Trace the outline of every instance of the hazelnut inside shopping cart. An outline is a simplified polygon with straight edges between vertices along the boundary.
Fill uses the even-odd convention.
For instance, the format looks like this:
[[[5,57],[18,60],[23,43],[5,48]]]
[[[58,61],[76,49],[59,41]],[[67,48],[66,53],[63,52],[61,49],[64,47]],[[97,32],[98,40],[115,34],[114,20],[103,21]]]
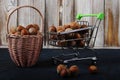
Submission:
[[[57,31],[55,26],[53,25],[49,27],[49,32],[56,32]]]
[[[86,28],[88,26],[84,24],[80,24],[77,22],[71,22],[71,23],[63,25],[64,26],[56,26],[58,27],[53,26],[55,27],[51,26],[49,28],[50,33],[51,32],[55,32],[56,30],[56,35],[50,34],[49,37],[50,35],[49,40],[56,40],[57,45],[56,43],[56,45],[63,47],[61,46],[67,46],[65,47],[69,46],[73,46],[84,47],[85,45],[85,41],[84,40],[86,36],[86,33],[89,31],[85,30],[76,32],[73,32],[82,28]],[[62,41],[65,40],[65,42]]]

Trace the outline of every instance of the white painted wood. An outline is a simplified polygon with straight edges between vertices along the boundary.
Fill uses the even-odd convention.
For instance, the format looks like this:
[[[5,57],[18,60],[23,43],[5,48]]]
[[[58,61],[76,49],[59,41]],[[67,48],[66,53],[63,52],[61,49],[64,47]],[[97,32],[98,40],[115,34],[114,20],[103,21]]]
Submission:
[[[50,25],[51,26],[52,25],[59,26],[59,1],[61,0],[51,0],[53,1],[49,0],[46,0],[46,5],[45,18],[45,32],[46,36],[45,34],[46,38],[45,40],[48,40],[48,36],[47,32]],[[47,46],[49,46],[48,44]]]
[[[0,0],[0,13],[1,11],[0,20],[0,26],[1,24],[0,29],[0,45],[7,45],[6,35],[7,33],[6,23],[8,12],[10,12],[13,8],[17,6],[17,1],[15,0]],[[9,27],[14,26],[16,26],[17,22],[17,16],[16,18],[17,14],[16,11],[11,17]]]
[[[62,18],[62,22],[63,26],[65,24],[67,24],[74,21],[75,19],[74,12],[75,14],[74,9],[74,0],[63,0],[62,5],[63,5],[62,8],[62,15],[63,13]]]
[[[76,16],[78,13],[83,14],[91,14],[92,12],[92,1],[94,0],[75,0],[75,12]],[[90,25],[92,22],[92,18],[88,17],[86,18],[82,18],[82,20],[84,20],[89,21]]]
[[[33,22],[33,20],[30,16],[30,10],[32,9],[28,8],[22,8],[18,10],[18,25],[23,25],[25,27],[32,22]],[[32,0],[18,0],[18,4],[19,6],[26,5],[30,5]]]
[[[96,38],[95,47],[103,47],[104,45],[104,20],[102,20],[102,22],[100,24],[98,31],[97,37]],[[98,13],[97,14],[101,12],[104,13],[104,0],[92,0],[92,4],[93,8],[92,9],[92,13],[94,14]],[[97,18],[93,18],[93,23],[95,23],[96,19]],[[94,34],[95,34],[95,33],[94,32]]]

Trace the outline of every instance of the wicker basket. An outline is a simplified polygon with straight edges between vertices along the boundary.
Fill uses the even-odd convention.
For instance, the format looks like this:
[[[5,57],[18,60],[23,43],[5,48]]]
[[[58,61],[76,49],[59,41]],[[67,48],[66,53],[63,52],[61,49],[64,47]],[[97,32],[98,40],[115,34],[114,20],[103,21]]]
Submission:
[[[8,35],[7,33],[8,47],[10,55],[11,58],[16,65],[20,67],[29,67],[35,65],[38,60],[42,47],[43,41],[43,36],[41,34],[37,35],[17,35],[19,36],[9,34],[9,29],[8,27],[10,18],[13,13],[17,10],[21,8],[27,7],[35,9],[39,14],[41,18],[41,24],[40,28],[41,26],[40,31],[44,30],[43,29],[43,17],[40,11],[36,8],[32,6],[20,6],[18,7],[11,12],[8,16],[7,23],[7,31]]]

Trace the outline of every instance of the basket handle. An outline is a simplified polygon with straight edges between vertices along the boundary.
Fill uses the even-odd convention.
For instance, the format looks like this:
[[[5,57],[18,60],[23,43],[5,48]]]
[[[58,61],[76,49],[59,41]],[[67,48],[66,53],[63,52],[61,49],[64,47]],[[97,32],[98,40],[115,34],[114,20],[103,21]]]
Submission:
[[[41,13],[38,9],[34,7],[29,5],[24,5],[26,6],[19,6],[9,13],[7,20],[7,33],[9,33],[9,27],[8,29],[9,21],[10,19],[12,14],[17,10],[21,8],[28,7],[35,9],[39,14],[41,18],[41,24],[40,28],[41,26],[40,31],[43,32],[44,32],[44,27],[43,29],[44,25],[44,19]]]

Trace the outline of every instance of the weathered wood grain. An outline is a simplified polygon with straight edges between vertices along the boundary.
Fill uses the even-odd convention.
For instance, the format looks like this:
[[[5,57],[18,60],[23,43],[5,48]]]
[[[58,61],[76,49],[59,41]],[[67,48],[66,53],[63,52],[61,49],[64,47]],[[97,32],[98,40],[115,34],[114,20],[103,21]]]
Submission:
[[[95,47],[100,47],[104,46],[104,20],[102,20],[102,22],[100,24],[97,35],[95,45]],[[104,0],[92,0],[92,13],[94,14],[98,13],[97,14],[101,12],[104,13]],[[96,18],[93,18],[92,20],[92,24],[94,24],[96,20]],[[94,34],[95,34],[95,33],[94,32]]]
[[[118,41],[119,43],[118,39],[119,35],[118,37],[119,33],[118,35],[119,23],[119,10],[118,12],[119,8],[119,0],[113,0],[115,1],[111,0],[105,0],[105,8],[106,18],[105,16],[106,20],[105,23],[106,21],[105,26],[105,42],[106,46],[118,46],[119,45]]]
[[[63,13],[62,18],[62,25],[67,24],[73,21],[75,21],[75,19],[74,12],[75,14],[74,9],[74,0],[63,0],[62,3],[63,7],[62,5],[62,15]]]
[[[102,46],[109,47],[119,47],[120,45],[120,14],[119,16],[120,10],[120,5],[119,7],[120,1],[118,0],[0,0],[0,13],[1,11],[0,20],[0,45],[7,45],[6,38],[6,26],[5,28],[7,16],[9,10],[16,7],[16,6],[25,5],[32,5],[39,9],[43,15],[45,20],[44,32],[45,36],[45,43],[47,42],[48,38],[47,32],[50,25],[54,25],[56,26],[63,25],[75,20],[75,16],[79,13],[85,14],[89,13],[93,13],[104,12],[105,10],[105,21],[102,21],[102,22],[99,29],[97,39],[96,37],[96,42],[95,46],[98,47],[104,47]],[[33,23],[40,24],[40,19],[38,13],[36,13],[33,9],[25,8],[14,13],[11,17],[9,27],[20,25],[26,26],[27,25]],[[82,20],[86,20],[90,22],[90,24],[93,24],[95,20],[92,18],[85,18]]]
[[[60,20],[59,15],[59,7],[60,3],[59,5],[60,1],[61,0],[51,0],[53,1],[49,0],[46,0],[45,7],[46,11],[45,9],[45,32],[46,36],[45,34],[46,38],[46,41],[48,41],[48,35],[47,33],[49,26],[53,25],[58,26],[59,26],[59,18]],[[49,45],[48,44],[48,46],[49,46]]]
[[[7,31],[6,26],[6,22],[8,14],[9,11],[13,8],[17,6],[17,1],[15,0],[0,0],[0,13],[1,11],[0,20],[0,45],[7,45],[6,37]],[[11,20],[10,18],[10,22],[9,27],[14,26],[16,26],[17,18],[16,19],[17,14],[15,14],[17,13],[13,14]]]

